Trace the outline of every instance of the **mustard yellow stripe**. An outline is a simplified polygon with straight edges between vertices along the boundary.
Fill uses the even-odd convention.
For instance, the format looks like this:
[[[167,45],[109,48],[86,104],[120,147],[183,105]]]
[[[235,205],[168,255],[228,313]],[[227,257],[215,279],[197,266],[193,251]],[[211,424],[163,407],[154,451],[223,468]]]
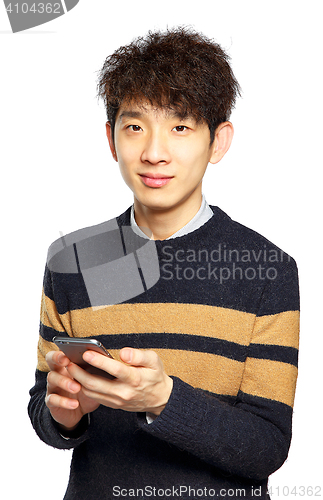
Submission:
[[[240,386],[243,372],[244,364],[240,362],[219,356],[207,353],[198,353],[189,351],[156,349],[155,350],[162,360],[164,367],[166,373],[177,377],[194,387],[199,388],[219,394],[236,396]]]
[[[198,304],[158,303],[148,303],[122,304],[69,311],[61,315],[57,312],[55,303],[43,294],[42,299],[41,320],[44,325],[51,327],[60,332],[66,332],[71,336],[82,337],[98,335],[156,332],[175,333],[180,333],[211,337],[234,342],[243,345],[248,345],[250,341],[254,343],[284,346],[298,348],[299,342],[299,311],[289,311],[267,316],[257,317],[253,314],[230,309]]]
[[[285,363],[267,360],[248,358],[246,364],[217,355],[178,350],[155,349],[163,362],[164,368],[167,374],[178,377],[185,382],[193,386],[218,394],[236,396],[240,388],[244,393],[273,400],[293,406],[297,375],[297,368]],[[49,369],[45,357],[49,351],[58,349],[56,345],[39,337],[38,352],[38,363],[37,368],[41,371],[48,373]],[[115,359],[119,359],[118,350],[112,349],[111,353]]]
[[[44,340],[40,335],[39,337],[37,354],[37,358],[38,362],[37,365],[37,369],[43,372],[49,372],[49,367],[45,359],[46,355],[49,351],[58,350],[58,348],[54,343]]]
[[[157,332],[188,334],[211,337],[234,342],[243,345],[248,345],[256,315],[224,308],[204,305],[169,303],[137,303],[133,304],[122,304],[104,307],[75,310],[67,313],[71,317],[60,316],[62,324],[66,325],[71,320],[73,327],[72,335],[76,337],[116,334]]]
[[[248,358],[245,364],[245,368],[241,390],[245,393],[281,402],[293,407],[297,376],[297,368],[289,364],[275,361]]]
[[[69,324],[66,317],[69,313],[65,315],[60,316],[57,311],[56,307],[55,302],[46,296],[43,289],[42,295],[40,319],[43,325],[50,327],[60,332],[64,332],[65,331],[64,327],[62,323],[62,316],[64,320],[65,318],[65,323]]]
[[[206,353],[198,353],[187,351],[156,349],[156,352],[162,360],[164,367],[166,373],[177,377],[194,387],[204,389],[219,394],[236,396],[240,387],[243,371],[243,363],[219,356]],[[46,354],[52,350],[59,350],[54,343],[46,341],[40,337],[38,347],[38,370],[45,372],[49,372],[49,367],[45,359]],[[119,351],[112,349],[110,352],[114,358],[120,360],[119,355]]]
[[[300,316],[299,311],[289,311],[276,314],[256,318],[252,338],[252,342],[255,343],[293,347],[298,349],[299,345],[299,328]]]

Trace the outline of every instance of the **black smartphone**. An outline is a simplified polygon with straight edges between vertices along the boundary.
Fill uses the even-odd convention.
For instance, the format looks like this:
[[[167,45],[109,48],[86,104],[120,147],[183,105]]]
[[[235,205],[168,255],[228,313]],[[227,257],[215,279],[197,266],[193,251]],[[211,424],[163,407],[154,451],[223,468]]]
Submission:
[[[85,338],[63,337],[58,336],[53,338],[53,341],[59,348],[72,362],[76,364],[89,373],[110,379],[114,379],[115,377],[104,371],[89,364],[84,361],[83,356],[84,352],[91,350],[112,358],[113,358],[111,354],[106,350],[102,343],[94,339]]]

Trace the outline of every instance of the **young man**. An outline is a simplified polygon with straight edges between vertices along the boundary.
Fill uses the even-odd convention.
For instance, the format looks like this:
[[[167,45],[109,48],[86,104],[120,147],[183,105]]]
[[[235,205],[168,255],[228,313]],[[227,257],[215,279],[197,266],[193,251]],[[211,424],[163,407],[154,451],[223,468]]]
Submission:
[[[35,429],[41,439],[54,447],[74,450],[66,500],[163,497],[176,498],[267,498],[267,478],[286,460],[291,437],[292,411],[297,373],[299,305],[296,262],[262,236],[233,221],[217,207],[209,206],[202,195],[202,179],[208,164],[220,161],[230,146],[234,129],[228,120],[239,89],[226,55],[218,45],[200,34],[182,28],[160,33],[151,33],[118,50],[106,60],[100,74],[99,95],[104,99],[108,117],[106,129],[113,158],[118,162],[123,178],[134,194],[134,204],[115,220],[75,232],[54,243],[50,248],[45,272],[36,382],[31,392],[29,413]],[[53,336],[98,338],[112,354],[114,359],[88,351],[83,357],[88,363],[114,376],[112,380],[93,375],[71,362],[52,342]]]

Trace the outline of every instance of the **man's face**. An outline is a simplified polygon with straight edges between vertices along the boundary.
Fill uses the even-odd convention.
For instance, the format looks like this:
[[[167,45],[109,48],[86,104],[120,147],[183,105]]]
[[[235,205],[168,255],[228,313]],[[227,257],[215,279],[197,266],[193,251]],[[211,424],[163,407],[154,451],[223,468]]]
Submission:
[[[110,145],[114,158],[118,161],[121,173],[126,183],[135,195],[135,206],[142,205],[152,210],[165,211],[171,210],[179,205],[188,206],[196,201],[199,207],[201,200],[201,182],[208,164],[212,159],[215,146],[210,146],[210,132],[208,126],[204,123],[198,123],[191,117],[182,119],[175,113],[171,111],[153,107],[148,104],[144,107],[133,104],[125,104],[120,107],[116,119],[115,128],[114,145],[112,139],[108,124],[107,129]]]

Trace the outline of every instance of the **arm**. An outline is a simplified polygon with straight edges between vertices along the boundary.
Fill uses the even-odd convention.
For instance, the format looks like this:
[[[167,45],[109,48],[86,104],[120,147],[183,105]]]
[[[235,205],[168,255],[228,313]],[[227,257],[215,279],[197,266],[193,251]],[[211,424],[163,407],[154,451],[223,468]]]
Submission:
[[[74,432],[70,432],[62,427],[60,425],[52,416],[50,411],[45,401],[47,389],[47,373],[36,371],[36,382],[34,386],[30,391],[30,399],[28,407],[28,413],[35,431],[40,439],[47,444],[59,449],[71,449],[88,438],[87,430],[88,424],[87,416],[81,418],[79,424],[74,430]]]
[[[50,270],[46,267],[44,279],[44,288],[42,298],[40,332],[38,347],[38,363],[36,373],[36,382],[30,393],[31,398],[28,409],[31,420],[36,432],[41,439],[48,444],[60,448],[71,448],[78,444],[88,437],[84,432],[88,421],[84,417],[95,410],[101,402],[100,398],[87,398],[85,387],[76,381],[78,373],[85,378],[84,385],[91,384],[92,377],[75,365],[62,353],[57,348],[51,341],[54,336],[61,335],[74,335],[68,317],[58,313],[56,302],[59,304],[62,296],[61,289],[58,301],[54,293],[56,289]],[[140,404],[147,404],[152,411],[159,413],[166,403],[172,386],[172,380],[161,370],[161,360],[151,351],[150,355],[145,352],[146,363],[149,367],[146,387],[153,384],[158,387],[158,398],[151,397],[151,403],[147,403],[147,395],[145,401],[140,402],[140,398],[130,398],[136,400],[133,405],[128,411],[140,411]],[[119,408],[121,403],[126,410],[128,395],[122,403],[124,391],[130,395],[128,382],[130,378],[137,387],[135,393],[145,393],[139,386],[139,378],[135,376],[135,369],[128,375],[129,367],[117,361],[113,361],[119,379],[115,385],[119,385],[117,390],[120,395],[114,407],[112,396],[109,405],[106,400],[107,396],[102,403],[108,406]],[[135,361],[127,357],[133,350],[124,349],[121,354],[125,363],[132,361],[135,364],[141,364],[142,359],[139,352]],[[167,395],[162,395],[160,388],[167,379]],[[126,384],[121,384],[120,369],[124,371],[127,368],[124,378]],[[109,393],[109,386],[102,392]],[[71,438],[67,441],[64,436]],[[149,377],[150,372],[154,377]],[[76,375],[72,372],[76,370]]]
[[[114,375],[117,379],[113,381],[100,381],[72,364],[68,369],[71,375],[81,383],[87,396],[108,407],[138,412],[138,420],[143,430],[192,454],[225,472],[256,480],[265,479],[282,465],[288,454],[291,436],[292,410],[297,375],[298,311],[289,309],[291,303],[298,303],[298,287],[296,266],[291,262],[280,269],[279,277],[264,286],[244,364],[244,370],[239,392],[234,400],[213,394],[191,386],[172,376],[173,386],[169,385],[169,378],[163,371],[162,365],[156,354],[151,351],[144,351],[125,349],[119,353],[124,364],[97,354],[86,361]],[[159,415],[151,424],[147,424],[144,412],[150,412]],[[122,353],[132,351],[132,358],[123,357]],[[283,303],[285,310],[280,309]]]
[[[230,475],[232,474],[256,480],[260,480],[266,478],[281,466],[287,457],[291,434],[291,411],[279,403],[269,404],[265,401],[253,399],[248,402],[248,397],[241,394],[236,405],[231,405],[204,391],[194,388],[178,379],[174,379],[173,391],[164,411],[151,424],[147,424],[143,418],[139,416],[140,425],[147,432],[176,446],[181,449],[185,450]]]
[[[173,387],[168,383],[169,377],[161,377],[166,382],[170,396],[163,399],[156,399],[154,403],[142,404],[142,393],[139,398],[139,405],[134,392],[129,391],[129,370],[124,372],[124,384],[118,385],[118,392],[114,392],[117,384],[106,389],[94,385],[95,380],[75,365],[71,364],[68,369],[71,375],[79,381],[85,389],[87,396],[106,406],[139,412],[149,411],[160,415],[149,426],[142,417],[142,413],[138,413],[138,420],[145,431],[176,446],[221,469],[227,474],[234,474],[255,479],[265,478],[282,464],[287,455],[290,441],[292,408],[297,370],[290,351],[295,351],[298,338],[298,324],[291,319],[299,312],[288,307],[277,313],[277,297],[289,306],[288,298],[291,294],[298,295],[298,288],[296,267],[291,262],[281,274],[279,280],[267,284],[264,289],[246,358],[244,374],[239,393],[234,401],[224,401],[215,395],[192,387],[178,379],[172,377]],[[108,363],[105,370],[122,379],[121,369],[130,368],[133,374],[139,369],[143,374],[143,363],[132,359],[129,364],[134,366],[126,367],[127,359],[122,363],[99,356],[89,363],[104,369],[104,363]],[[158,387],[158,395],[162,393],[159,381],[161,372],[158,368],[154,384]],[[132,380],[138,389],[138,379],[136,375]],[[153,366],[147,366],[146,375]],[[57,331],[61,331],[62,326],[58,325]],[[273,310],[269,309],[274,303]]]
[[[297,363],[299,324],[299,303],[297,269],[293,260],[281,264],[276,280],[269,281],[264,288],[249,345],[247,350],[243,376],[237,397],[233,401],[192,387],[180,380],[174,378],[173,390],[169,401],[161,415],[150,425],[140,418],[141,427],[147,432],[193,454],[229,474],[234,474],[253,479],[261,479],[267,477],[281,466],[287,457],[291,438],[292,412],[297,375]]]
[[[151,434],[192,454],[229,474],[234,474],[256,480],[263,479],[279,468],[287,457],[290,441],[292,408],[285,403],[249,394],[240,390],[234,404],[222,401],[214,395],[193,387],[172,376],[173,385],[168,385],[168,378],[162,369],[162,365],[156,354],[151,351],[141,351],[132,349],[132,359],[126,359],[126,352],[131,350],[126,348],[121,351],[120,355],[130,366],[118,362],[97,354],[91,359],[87,358],[88,362],[116,376],[116,380],[108,381],[91,376],[72,363],[67,369],[81,383],[87,396],[108,407],[138,412],[138,422],[142,429]],[[253,357],[249,368],[247,357],[244,380],[240,386],[247,392],[249,381],[255,373],[253,369]],[[294,370],[292,365],[289,370],[290,375],[281,382],[291,394],[295,387]],[[149,425],[145,417],[147,411],[159,416]],[[269,391],[270,378],[269,383],[265,389]],[[255,346],[250,346],[251,352]]]
[[[35,377],[35,385],[30,391],[30,401],[28,407],[28,411],[33,427],[40,438],[46,443],[57,448],[66,449],[72,448],[87,438],[86,430],[88,423],[87,417],[83,418],[87,411],[93,411],[93,400],[90,407],[86,405],[86,400],[80,398],[80,385],[72,380],[65,367],[70,363],[67,357],[58,352],[57,348],[49,339],[60,334],[68,335],[67,331],[58,314],[54,300],[50,272],[46,266],[44,280],[44,289],[42,298],[41,309],[40,335],[38,345],[38,362]],[[72,411],[67,411],[68,404],[70,409]],[[62,436],[69,436],[68,440]],[[61,405],[61,409],[57,408]]]
[[[86,396],[105,406],[138,413],[138,421],[141,428],[152,435],[192,454],[229,474],[234,474],[256,480],[263,479],[279,468],[287,457],[291,435],[291,424],[292,408],[284,403],[249,394],[240,390],[234,404],[222,401],[214,395],[203,390],[195,388],[175,377],[171,377],[172,385],[168,381],[169,377],[163,372],[161,361],[153,351],[143,351],[125,348],[120,352],[120,356],[127,365],[98,354],[85,353],[88,362],[114,375],[117,379],[110,381],[90,375],[76,365],[72,364],[68,366],[68,371],[81,383]],[[246,359],[246,376],[241,386],[247,391],[248,377],[252,378]],[[283,385],[294,387],[293,370],[291,366],[291,378],[281,381]],[[150,425],[146,420],[145,411],[158,416]],[[132,354],[132,360],[126,358],[130,350]]]

